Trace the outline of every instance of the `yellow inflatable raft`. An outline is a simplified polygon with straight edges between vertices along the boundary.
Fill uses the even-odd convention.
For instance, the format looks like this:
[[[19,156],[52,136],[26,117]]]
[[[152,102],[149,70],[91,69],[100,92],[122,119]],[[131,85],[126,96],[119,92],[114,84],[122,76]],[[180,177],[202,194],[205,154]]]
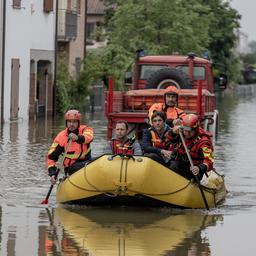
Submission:
[[[58,203],[64,203],[94,205],[112,204],[135,205],[158,206],[172,206],[186,208],[205,208],[206,206],[199,188],[197,184],[192,180],[187,179],[147,157],[141,156],[128,157],[124,156],[119,156],[103,155],[72,175],[63,179],[58,185],[56,197]],[[203,178],[201,187],[209,208],[215,207],[224,201],[227,192],[225,187],[224,178],[213,171],[208,178]]]

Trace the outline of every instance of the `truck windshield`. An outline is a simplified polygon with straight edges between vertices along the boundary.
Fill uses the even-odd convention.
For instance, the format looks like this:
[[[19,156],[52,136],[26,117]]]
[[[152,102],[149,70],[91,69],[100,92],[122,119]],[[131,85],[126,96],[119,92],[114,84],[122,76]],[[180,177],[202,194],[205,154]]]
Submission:
[[[196,80],[205,80],[205,68],[201,66],[194,66],[193,69],[193,79]],[[189,71],[189,67],[184,65],[180,66],[176,66],[176,69],[178,69],[182,71],[188,75]]]
[[[166,65],[141,65],[140,68],[141,69],[140,72],[140,79],[145,79],[145,80],[149,78],[151,74],[157,71],[166,67],[168,66]]]
[[[140,75],[139,79],[146,80],[151,76],[151,74],[161,69],[168,67],[168,65],[140,65]],[[205,80],[205,68],[201,66],[194,66],[193,77],[194,80]],[[180,66],[176,66],[175,68],[182,71],[186,74],[188,75],[189,69],[190,68],[186,65],[178,65]]]

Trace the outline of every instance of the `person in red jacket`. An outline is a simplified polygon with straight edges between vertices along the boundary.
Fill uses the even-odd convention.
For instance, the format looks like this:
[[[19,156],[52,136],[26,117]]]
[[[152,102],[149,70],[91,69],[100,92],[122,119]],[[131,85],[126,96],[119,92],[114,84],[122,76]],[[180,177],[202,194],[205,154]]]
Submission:
[[[57,181],[55,177],[57,172],[56,162],[58,161],[60,155],[64,154],[64,158],[63,162],[65,173],[69,175],[82,168],[91,158],[91,151],[90,144],[93,140],[93,129],[85,125],[80,124],[81,119],[81,115],[78,110],[73,109],[66,112],[65,116],[66,124],[66,128],[57,135],[54,140],[48,152],[47,157],[47,161],[48,173],[51,178],[52,185]]]
[[[169,86],[165,91],[164,96],[164,103],[154,103],[150,108],[148,112],[148,117],[150,121],[152,117],[152,116],[155,111],[161,111],[165,113],[166,115],[166,123],[171,127],[175,126],[176,125],[180,125],[182,120],[186,115],[184,111],[177,107],[178,101],[178,92],[179,92],[177,88],[173,86]]]
[[[199,126],[199,119],[197,115],[193,114],[189,114],[184,117],[182,122],[182,126],[178,126],[173,128],[167,135],[168,139],[172,141],[172,146],[175,145],[173,149],[172,157],[172,161],[170,163],[169,168],[175,171],[188,179],[192,179],[196,175],[201,179],[209,171],[213,169],[214,158],[212,141],[211,140],[211,134],[203,129]],[[194,166],[191,167],[184,147],[181,140],[179,138],[179,129],[182,129],[182,133],[184,137],[186,145],[191,156],[192,161]]]

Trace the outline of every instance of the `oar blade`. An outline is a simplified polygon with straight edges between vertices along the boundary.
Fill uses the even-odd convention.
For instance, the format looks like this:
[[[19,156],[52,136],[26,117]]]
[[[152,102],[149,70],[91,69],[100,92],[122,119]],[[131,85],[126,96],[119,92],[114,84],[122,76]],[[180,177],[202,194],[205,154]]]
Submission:
[[[42,204],[48,204],[48,199],[44,199],[41,203]]]

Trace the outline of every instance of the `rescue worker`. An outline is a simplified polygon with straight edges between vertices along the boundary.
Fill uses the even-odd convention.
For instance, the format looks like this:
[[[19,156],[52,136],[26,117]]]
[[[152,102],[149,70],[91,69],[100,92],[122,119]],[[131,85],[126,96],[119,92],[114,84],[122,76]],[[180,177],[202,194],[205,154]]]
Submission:
[[[165,90],[164,97],[164,103],[154,103],[150,108],[148,112],[148,116],[150,121],[154,111],[163,111],[166,115],[166,123],[171,127],[175,126],[176,125],[181,125],[182,118],[186,116],[185,112],[179,108],[177,107],[178,101],[178,89],[174,86],[170,86]]]
[[[56,182],[55,176],[57,171],[56,163],[58,160],[60,155],[64,153],[64,158],[63,162],[65,174],[71,175],[76,171],[82,168],[91,158],[91,149],[90,144],[93,140],[93,129],[85,125],[80,125],[81,117],[81,113],[77,110],[73,109],[67,111],[65,115],[66,128],[57,135],[54,140],[48,152],[47,159],[48,174],[51,178],[52,185]]]
[[[167,139],[171,140],[175,140],[176,144],[173,150],[172,159],[173,159],[170,163],[169,168],[175,171],[188,179],[192,179],[196,174],[201,181],[204,174],[213,169],[214,158],[212,141],[211,140],[211,134],[203,129],[199,125],[199,119],[197,115],[193,114],[189,114],[184,117],[182,122],[182,126],[178,126],[173,128],[167,135]],[[187,147],[191,157],[194,166],[192,168],[190,165],[189,160],[184,147],[180,138],[177,143],[177,137],[179,133],[179,129],[182,129],[182,133],[184,137],[185,143]]]
[[[170,159],[170,158],[172,151],[168,150],[168,146],[166,143],[166,134],[170,131],[170,127],[165,123],[166,117],[164,112],[160,111],[155,111],[152,115],[151,119],[152,125],[150,128],[146,129],[143,130],[143,148],[145,156],[147,156],[156,161],[164,165],[167,165],[167,163]]]
[[[135,138],[136,137],[130,138],[128,136],[128,123],[124,120],[118,120],[116,124],[115,131],[115,138],[113,138],[109,141],[108,142],[105,150],[105,154],[121,154],[138,155],[142,155],[142,152],[141,147],[139,143]]]

